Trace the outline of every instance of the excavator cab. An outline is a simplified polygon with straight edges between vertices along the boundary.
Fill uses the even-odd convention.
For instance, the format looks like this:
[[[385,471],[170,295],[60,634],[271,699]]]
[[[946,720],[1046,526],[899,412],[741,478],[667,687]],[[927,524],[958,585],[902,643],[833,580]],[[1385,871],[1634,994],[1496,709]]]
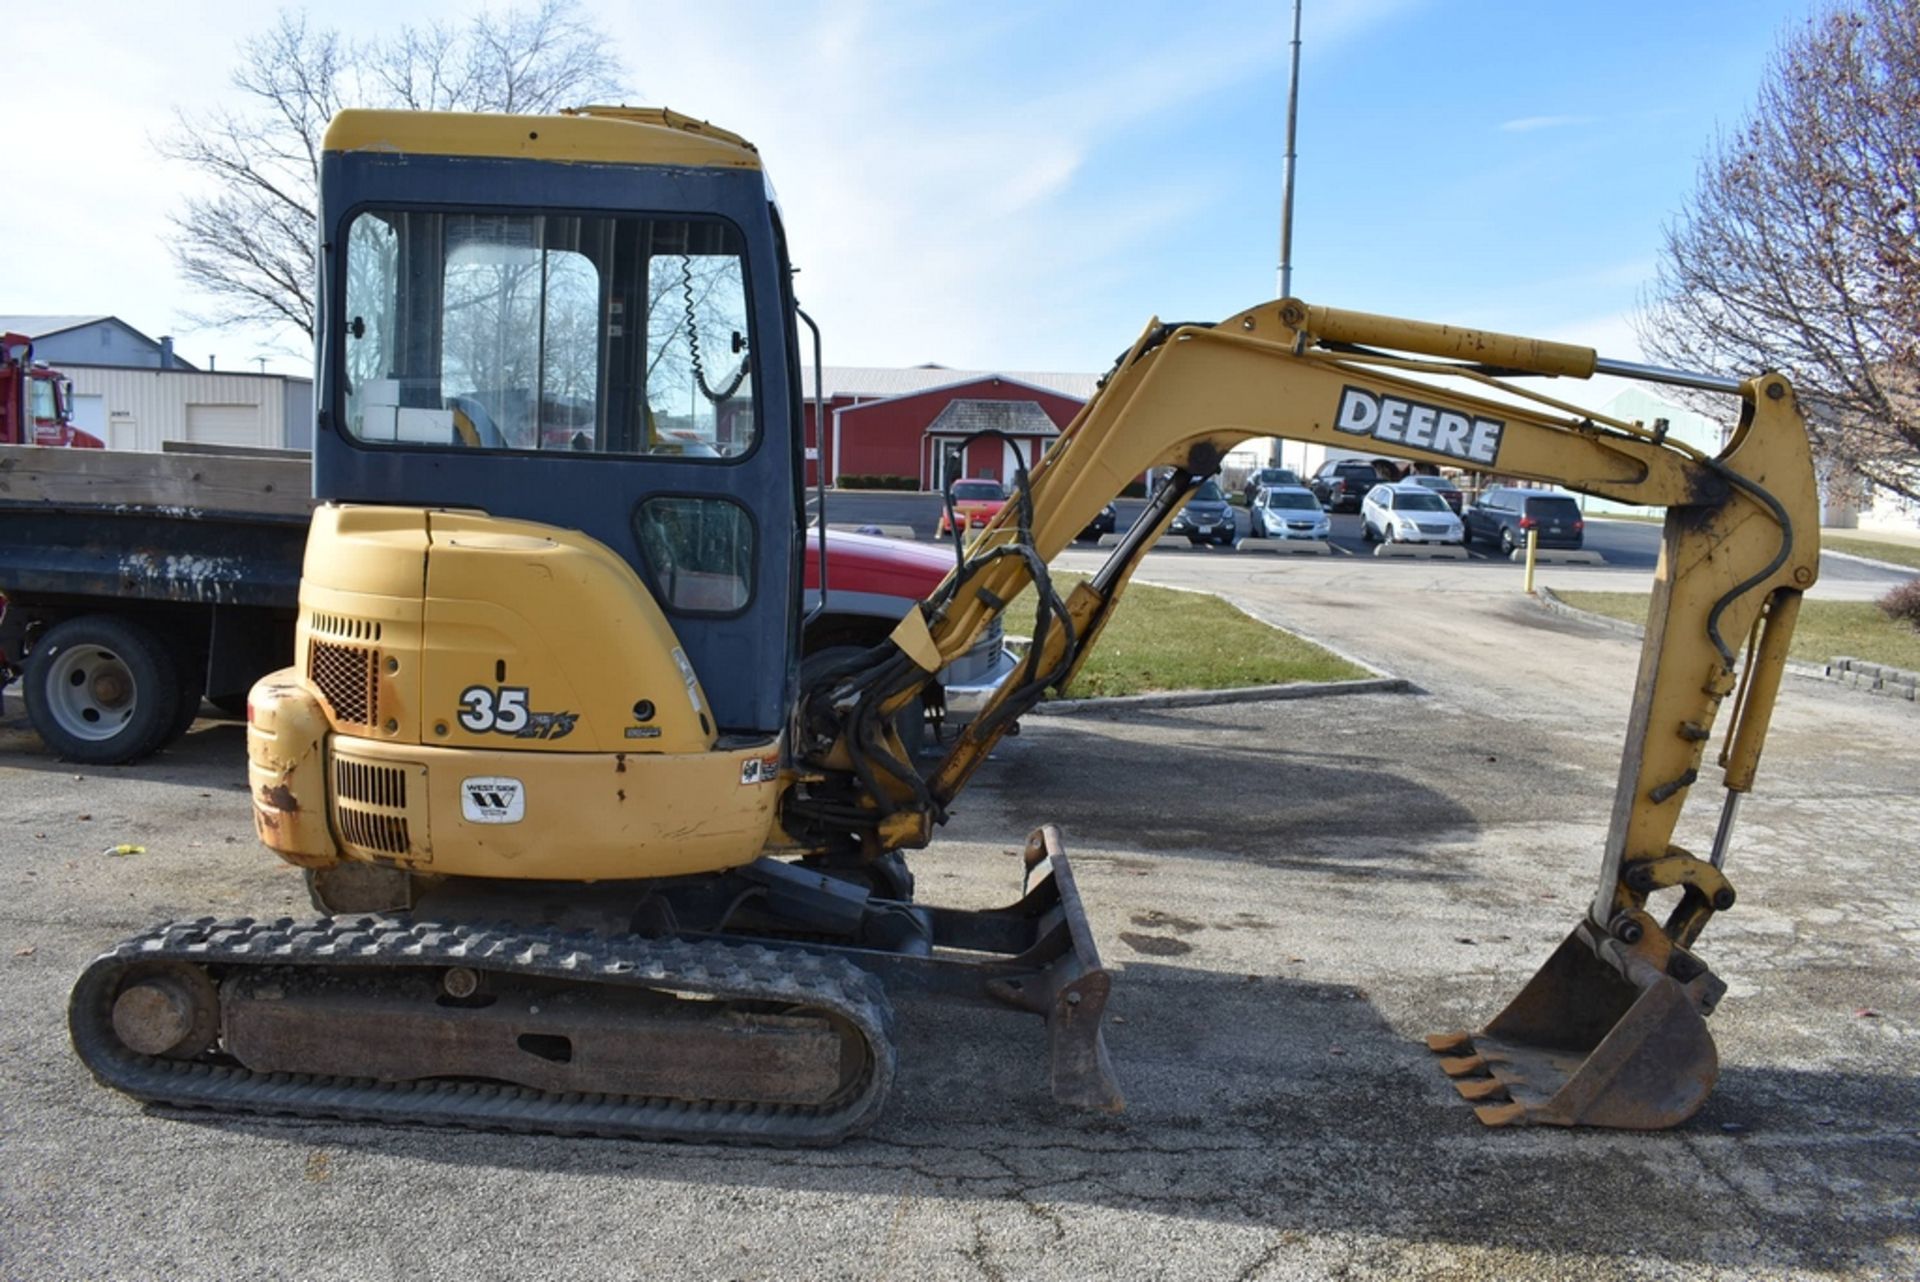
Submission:
[[[801,512],[790,276],[778,218],[756,152],[736,136],[667,113],[593,109],[543,131],[520,119],[351,111],[334,121],[324,150],[316,497],[334,503],[461,509],[578,530],[619,556],[658,601],[705,692],[716,733],[764,737],[782,731],[796,680]]]

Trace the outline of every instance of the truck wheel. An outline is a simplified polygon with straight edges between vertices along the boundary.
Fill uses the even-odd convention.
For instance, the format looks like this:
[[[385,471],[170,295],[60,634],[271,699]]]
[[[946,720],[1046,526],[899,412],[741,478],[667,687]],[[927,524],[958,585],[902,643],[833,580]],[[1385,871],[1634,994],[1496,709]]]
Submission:
[[[148,754],[165,742],[179,714],[180,683],[174,660],[166,645],[142,624],[106,615],[90,615],[67,620],[46,631],[28,656],[23,687],[29,717],[40,737],[63,758],[86,764],[122,764]]]

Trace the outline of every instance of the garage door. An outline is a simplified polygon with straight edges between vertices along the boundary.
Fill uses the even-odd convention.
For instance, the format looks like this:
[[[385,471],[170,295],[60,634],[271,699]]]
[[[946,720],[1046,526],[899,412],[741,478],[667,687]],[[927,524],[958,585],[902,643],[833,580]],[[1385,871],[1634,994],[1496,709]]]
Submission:
[[[104,441],[109,437],[107,412],[103,394],[75,394],[72,399],[72,420],[75,427],[88,432]]]
[[[189,404],[186,408],[186,440],[195,443],[244,446],[262,445],[262,414],[259,406],[250,404]]]

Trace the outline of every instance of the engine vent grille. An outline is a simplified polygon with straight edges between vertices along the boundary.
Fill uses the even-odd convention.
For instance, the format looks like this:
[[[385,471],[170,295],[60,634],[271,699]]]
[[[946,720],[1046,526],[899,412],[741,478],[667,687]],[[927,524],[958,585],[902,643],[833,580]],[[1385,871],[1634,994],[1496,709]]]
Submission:
[[[364,855],[384,855],[423,858],[426,852],[413,850],[408,810],[408,768],[362,761],[336,755],[333,764],[333,809],[342,843]]]
[[[337,808],[341,837],[346,844],[365,850],[394,855],[406,855],[410,849],[407,821],[405,817],[358,810],[343,806]]]
[[[380,641],[382,633],[382,624],[376,621],[312,612],[309,617],[309,630],[318,634],[355,641]]]
[[[398,768],[370,764],[343,758],[335,758],[335,794],[341,801],[400,810],[406,809],[406,773]]]
[[[310,643],[309,678],[331,708],[336,721],[372,728],[378,715],[377,651],[366,647],[341,645],[312,639]]]

